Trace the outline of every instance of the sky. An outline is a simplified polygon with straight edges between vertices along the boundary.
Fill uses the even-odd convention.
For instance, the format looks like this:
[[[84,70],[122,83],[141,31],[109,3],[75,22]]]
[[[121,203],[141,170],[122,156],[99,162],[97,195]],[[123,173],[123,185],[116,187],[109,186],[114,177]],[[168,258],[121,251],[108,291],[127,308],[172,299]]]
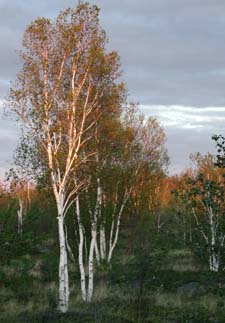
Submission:
[[[167,137],[167,146],[171,162],[170,173],[180,172],[185,168],[190,166],[189,155],[198,151],[203,154],[214,151],[214,146],[211,140],[212,134],[225,134],[225,26],[225,0],[219,0],[94,0],[89,0],[90,4],[96,4],[101,8],[100,17],[100,23],[106,31],[109,39],[109,48],[118,51],[121,59],[124,80],[127,86],[130,101],[138,102],[142,112],[149,116],[157,117],[159,121],[164,127]],[[2,102],[9,90],[11,81],[15,80],[16,75],[20,68],[19,52],[21,48],[22,36],[27,25],[36,18],[44,16],[54,19],[60,11],[69,6],[76,7],[78,0],[0,0],[0,150],[0,179],[5,171],[11,166],[13,153],[19,137],[19,130],[15,122],[9,119],[2,118]]]

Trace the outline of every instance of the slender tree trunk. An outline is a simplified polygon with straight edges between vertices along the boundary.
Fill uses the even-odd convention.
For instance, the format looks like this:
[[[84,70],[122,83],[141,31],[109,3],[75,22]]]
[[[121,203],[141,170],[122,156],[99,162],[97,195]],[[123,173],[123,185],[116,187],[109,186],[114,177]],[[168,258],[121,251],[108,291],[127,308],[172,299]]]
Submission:
[[[85,232],[81,219],[80,209],[79,196],[77,196],[76,199],[76,214],[77,218],[79,235],[78,256],[81,284],[81,289],[82,299],[87,302],[91,302],[93,294],[94,284],[94,253],[96,252],[97,253],[96,258],[99,259],[99,253],[97,243],[97,224],[95,221],[97,218],[95,213],[95,215],[92,220],[91,227],[91,240],[89,250],[87,264],[88,262],[88,281],[86,281],[85,266],[84,253],[83,255],[85,236]]]
[[[124,200],[120,208],[117,218],[115,232],[114,239],[113,237],[113,233],[115,224],[115,220],[113,216],[112,226],[111,224],[110,242],[108,254],[108,256],[107,260],[109,264],[111,261],[113,252],[116,245],[118,241],[118,237],[120,228],[121,217],[127,201],[129,196],[128,194],[124,199]]]
[[[93,294],[94,284],[94,252],[96,240],[96,227],[94,224],[92,227],[92,238],[90,246],[89,255],[89,261],[88,276],[89,274],[88,281],[88,288],[87,301],[90,302],[91,302]]]
[[[113,214],[112,219],[110,234],[109,245],[108,254],[109,252],[108,257],[108,262],[110,262],[112,255],[109,253],[113,253],[111,252],[113,245],[113,238],[114,234],[115,218],[115,214]]]
[[[89,214],[91,220],[92,218],[92,227],[94,222],[95,223],[96,229],[96,236],[94,245],[94,249],[97,262],[98,265],[100,265],[100,262],[102,258],[101,242],[98,246],[97,233],[97,226],[98,222],[101,217],[102,198],[102,191],[99,178],[97,178],[97,189],[96,202],[94,210],[92,212],[88,195],[88,191],[86,188],[87,195],[87,199]],[[101,236],[100,234],[99,238]],[[97,160],[98,162],[98,157]]]
[[[100,226],[100,250],[101,260],[105,260],[106,258],[106,241],[105,228],[105,224],[104,224]]]
[[[100,266],[100,256],[98,244],[97,238],[96,236],[95,247],[95,254],[98,266],[99,264]]]
[[[86,292],[86,283],[85,276],[84,261],[83,256],[84,238],[84,234],[83,230],[82,225],[79,225],[79,234],[80,238],[79,245],[79,251],[78,249],[79,254],[78,258],[80,273],[81,292],[82,298],[85,302],[87,297]]]
[[[75,258],[69,243],[68,238],[67,228],[65,224],[65,233],[66,249],[67,249],[69,258],[74,262],[75,262]]]
[[[211,230],[211,247],[209,259],[209,265],[210,271],[218,272],[219,268],[219,256],[217,252],[215,251],[216,235],[215,229],[213,224],[212,223]]]
[[[58,216],[58,221],[59,241],[60,251],[59,272],[59,308],[60,312],[64,313],[68,311],[69,301],[69,285],[68,268],[68,264],[67,253],[65,236],[64,225],[64,218],[62,215]]]
[[[218,272],[219,268],[219,259],[218,254],[217,256],[214,250],[212,250],[210,255],[209,258],[209,265],[210,271],[217,272]]]
[[[157,233],[159,234],[160,233],[161,225],[161,212],[159,211],[157,219]]]
[[[82,298],[85,302],[87,300],[86,287],[86,282],[84,264],[84,257],[83,253],[84,247],[84,230],[83,226],[81,222],[80,213],[80,209],[79,198],[77,195],[76,200],[76,212],[78,224],[79,236],[78,256],[78,260],[80,272],[80,276],[81,292]]]
[[[97,192],[95,209],[93,215],[93,219],[94,223],[92,223],[92,234],[93,232],[93,225],[95,228],[96,233],[95,240],[95,253],[98,264],[100,264],[100,260],[101,260],[105,259],[106,255],[105,254],[105,239],[103,230],[105,229],[104,226],[100,225],[99,236],[99,246],[98,248],[97,233],[97,223],[101,220],[102,216],[102,190],[101,185],[100,178],[97,178]],[[98,155],[97,157],[97,162],[98,160]]]
[[[120,216],[118,216],[117,221],[115,234],[114,239],[110,241],[109,252],[108,251],[108,256],[107,260],[109,264],[111,261],[113,252],[118,240],[118,236],[120,227]]]
[[[215,250],[216,240],[216,230],[215,215],[211,207],[209,207],[209,215],[211,235],[211,247],[209,259],[209,265],[210,271],[218,272],[219,268],[219,256]]]
[[[23,203],[22,199],[19,198],[19,210],[17,210],[18,220],[18,234],[22,234],[23,230]]]

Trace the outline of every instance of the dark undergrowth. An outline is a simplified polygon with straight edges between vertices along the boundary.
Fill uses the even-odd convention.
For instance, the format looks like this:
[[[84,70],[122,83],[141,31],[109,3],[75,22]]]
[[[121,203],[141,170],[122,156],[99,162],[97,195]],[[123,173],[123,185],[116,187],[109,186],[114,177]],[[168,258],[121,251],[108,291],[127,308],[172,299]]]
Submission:
[[[114,323],[203,323],[225,323],[225,280],[223,272],[215,273],[209,272],[204,264],[200,263],[176,233],[170,234],[166,232],[156,233],[148,220],[143,221],[139,224],[135,223],[128,228],[124,224],[120,238],[120,242],[114,256],[111,268],[103,267],[97,270],[95,274],[95,292],[92,304],[84,304],[80,298],[79,285],[79,272],[74,264],[70,263],[70,280],[71,292],[70,311],[66,314],[60,314],[57,310],[57,282],[58,258],[57,243],[48,236],[36,238],[25,234],[23,238],[14,237],[1,239],[1,250],[5,250],[1,258],[0,275],[0,322],[19,323],[45,322]]]

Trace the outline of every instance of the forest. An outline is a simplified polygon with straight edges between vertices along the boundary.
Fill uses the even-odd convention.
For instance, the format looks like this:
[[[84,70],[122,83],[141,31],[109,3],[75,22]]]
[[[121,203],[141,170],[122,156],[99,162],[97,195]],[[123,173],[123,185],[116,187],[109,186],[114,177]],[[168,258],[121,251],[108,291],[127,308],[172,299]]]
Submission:
[[[125,84],[121,81],[122,69],[118,52],[108,50],[108,37],[99,22],[99,8],[82,2],[74,9],[70,8],[59,13],[56,19],[39,18],[28,25],[24,33],[21,57],[21,68],[4,103],[6,118],[15,118],[21,127],[21,134],[13,158],[14,167],[9,170],[0,184],[0,322],[19,323],[45,322],[116,323],[225,323],[225,317],[225,198],[225,139],[222,134],[211,134],[217,154],[193,152],[190,158],[193,166],[176,175],[170,175],[168,169],[170,161],[166,145],[166,132],[156,117],[143,115],[137,102],[128,102],[128,91]]]

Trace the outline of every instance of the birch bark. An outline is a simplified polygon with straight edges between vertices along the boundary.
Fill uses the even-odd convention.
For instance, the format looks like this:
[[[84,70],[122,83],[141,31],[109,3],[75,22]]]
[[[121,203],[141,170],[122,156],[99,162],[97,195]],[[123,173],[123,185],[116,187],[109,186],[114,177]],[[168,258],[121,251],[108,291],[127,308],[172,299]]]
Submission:
[[[78,255],[79,268],[80,272],[81,292],[82,298],[84,301],[91,302],[93,294],[94,286],[94,256],[97,240],[96,242],[97,234],[97,225],[94,219],[91,220],[91,238],[90,245],[88,251],[88,257],[87,264],[85,264],[85,260],[83,255],[84,249],[84,239],[88,239],[85,236],[85,232],[84,227],[81,220],[79,195],[76,198],[76,214],[78,225],[79,236]],[[85,270],[86,266],[88,268],[86,273]]]
[[[78,260],[80,272],[80,276],[81,292],[82,298],[85,302],[87,300],[86,289],[86,281],[84,265],[84,258],[83,254],[84,246],[84,229],[82,224],[81,221],[80,209],[79,196],[77,196],[76,199],[76,213],[78,225],[79,237],[78,256]]]
[[[89,256],[88,277],[88,287],[87,298],[87,302],[91,302],[93,294],[94,284],[94,252],[96,240],[96,227],[94,223],[92,226],[92,237],[90,245]]]
[[[216,231],[216,220],[211,206],[208,207],[209,218],[210,230],[211,236],[211,240],[209,261],[209,265],[210,271],[218,272],[219,268],[219,255],[220,254],[216,253],[215,248],[217,236]]]
[[[59,216],[58,217],[58,222],[59,240],[60,250],[59,271],[59,310],[63,313],[67,312],[68,311],[69,301],[69,286],[68,267],[68,263],[66,246],[65,237],[64,223],[64,219],[62,215],[61,215]]]
[[[22,234],[23,230],[23,201],[20,197],[19,200],[19,209],[17,210],[18,220],[18,234]]]

